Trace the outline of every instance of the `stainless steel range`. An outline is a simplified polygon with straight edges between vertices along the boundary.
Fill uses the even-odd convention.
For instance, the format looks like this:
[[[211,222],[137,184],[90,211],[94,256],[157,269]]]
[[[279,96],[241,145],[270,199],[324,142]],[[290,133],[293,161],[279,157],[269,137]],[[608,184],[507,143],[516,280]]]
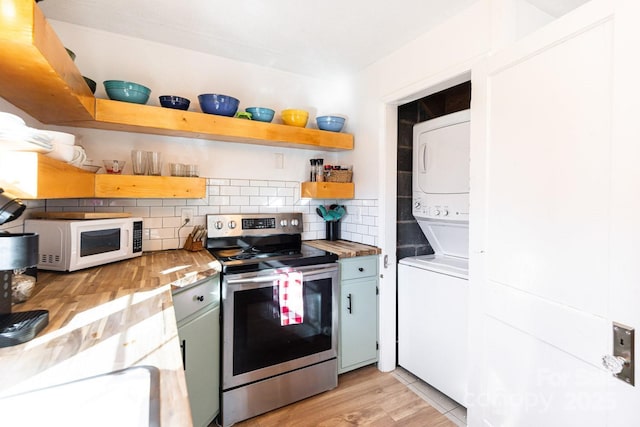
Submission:
[[[208,233],[207,248],[223,265],[221,285],[222,309],[222,360],[221,403],[222,425],[229,426],[237,422],[333,388],[337,387],[338,278],[337,256],[305,245],[301,240],[303,222],[301,213],[272,214],[207,215]]]

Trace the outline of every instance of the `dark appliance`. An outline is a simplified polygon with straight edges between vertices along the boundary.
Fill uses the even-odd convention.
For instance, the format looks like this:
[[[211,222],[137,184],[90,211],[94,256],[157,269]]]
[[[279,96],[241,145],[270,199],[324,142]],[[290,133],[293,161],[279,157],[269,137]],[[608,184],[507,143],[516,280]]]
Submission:
[[[49,315],[48,310],[38,310],[18,312],[12,312],[12,283],[15,272],[32,268],[38,263],[38,253],[39,235],[32,233],[11,234],[5,231],[0,231],[0,348],[20,344],[32,339],[43,329],[48,325]],[[15,220],[23,213],[26,207],[20,199],[0,188],[0,225]]]
[[[207,215],[208,233],[207,248],[222,264],[221,286],[222,310],[222,358],[221,405],[222,425],[226,427],[243,420],[336,387],[337,383],[338,286],[337,255],[305,245],[300,239],[303,228],[302,213],[278,213],[271,214]],[[297,324],[285,324],[281,292],[284,278],[302,279],[299,303],[303,305],[303,315]]]

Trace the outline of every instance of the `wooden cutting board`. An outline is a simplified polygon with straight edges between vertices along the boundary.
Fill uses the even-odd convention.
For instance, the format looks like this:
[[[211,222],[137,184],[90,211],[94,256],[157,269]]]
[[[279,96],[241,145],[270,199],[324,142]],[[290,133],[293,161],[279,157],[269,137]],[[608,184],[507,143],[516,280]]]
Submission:
[[[33,218],[58,219],[100,219],[119,218],[123,218],[132,217],[131,213],[121,212],[34,212],[32,215]]]

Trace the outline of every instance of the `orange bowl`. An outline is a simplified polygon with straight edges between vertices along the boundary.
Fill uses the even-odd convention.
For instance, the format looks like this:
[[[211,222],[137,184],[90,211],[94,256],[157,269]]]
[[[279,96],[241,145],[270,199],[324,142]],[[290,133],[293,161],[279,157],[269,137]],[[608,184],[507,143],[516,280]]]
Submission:
[[[281,115],[284,124],[294,126],[301,127],[305,127],[307,123],[309,115],[308,111],[296,109],[285,109],[287,110],[282,110]]]

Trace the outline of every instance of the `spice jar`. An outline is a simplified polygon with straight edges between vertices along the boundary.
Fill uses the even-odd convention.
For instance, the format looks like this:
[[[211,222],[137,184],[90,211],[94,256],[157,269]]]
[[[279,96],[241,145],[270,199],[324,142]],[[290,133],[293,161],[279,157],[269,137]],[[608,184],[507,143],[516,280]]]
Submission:
[[[324,182],[325,180],[324,178],[323,159],[316,159],[317,163],[316,168],[316,181],[319,182]]]

